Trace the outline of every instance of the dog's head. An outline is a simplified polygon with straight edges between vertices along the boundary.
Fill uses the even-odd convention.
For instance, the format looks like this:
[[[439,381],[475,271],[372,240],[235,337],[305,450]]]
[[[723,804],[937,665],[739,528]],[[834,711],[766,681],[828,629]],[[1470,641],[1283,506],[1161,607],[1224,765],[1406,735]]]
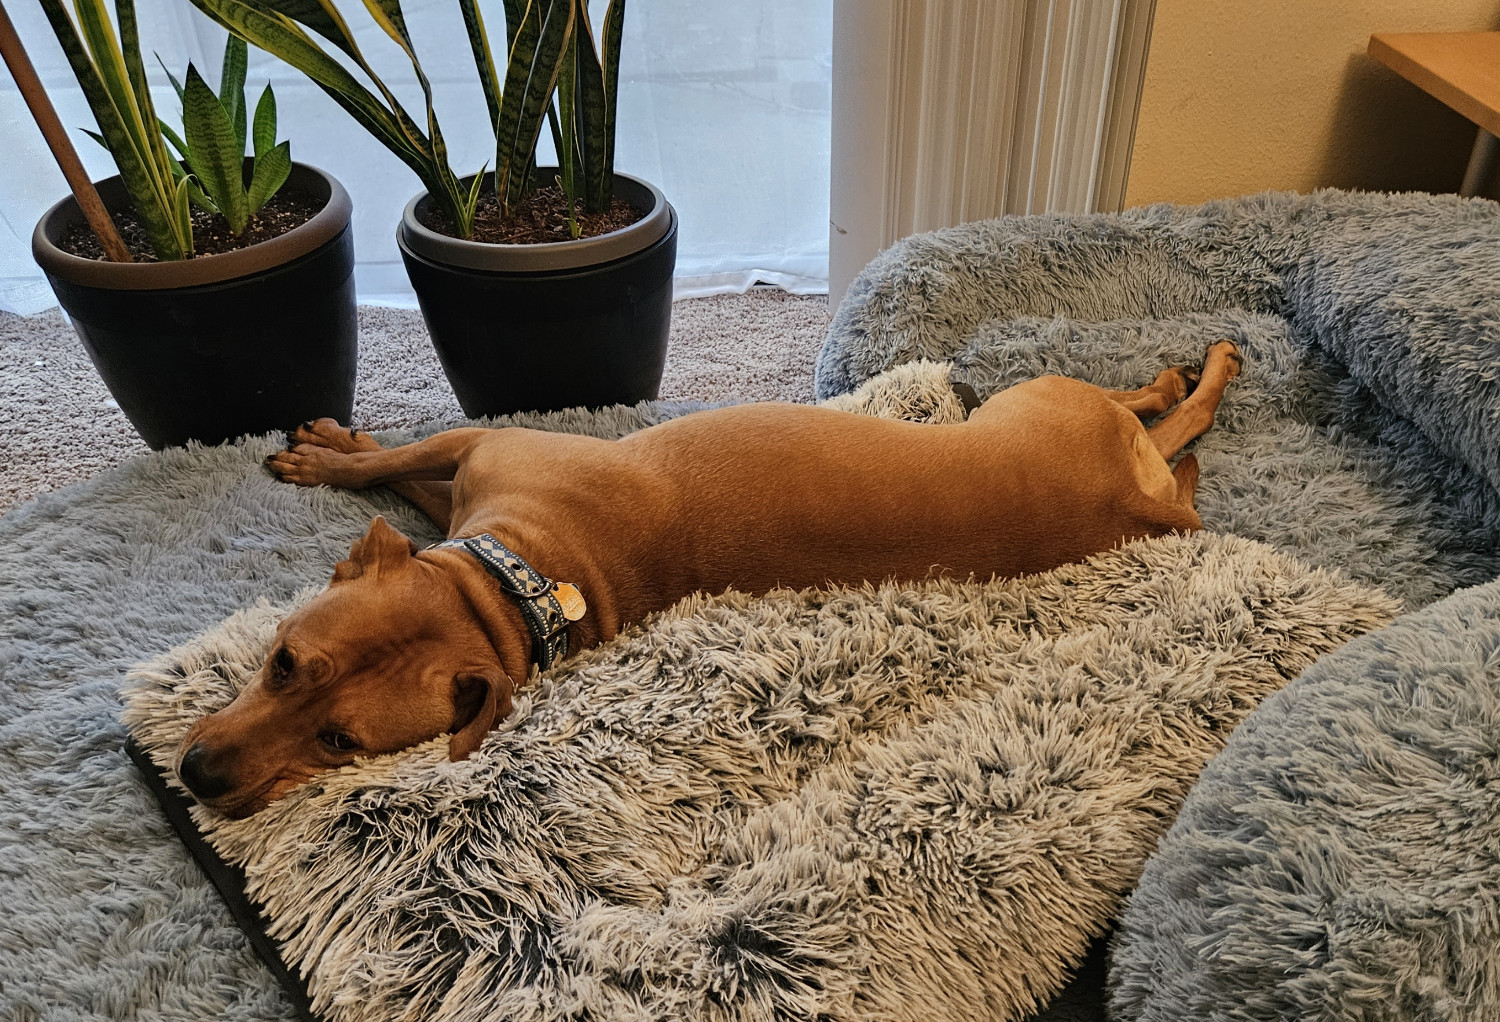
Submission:
[[[195,723],[180,745],[176,765],[178,776],[199,801],[237,819],[251,815],[318,774],[350,763],[357,757],[399,751],[448,732],[452,760],[468,757],[497,722],[509,714],[514,687],[487,635],[451,578],[437,564],[415,556],[415,545],[379,517],[336,569],[328,589],[282,621],[263,667],[229,705]]]

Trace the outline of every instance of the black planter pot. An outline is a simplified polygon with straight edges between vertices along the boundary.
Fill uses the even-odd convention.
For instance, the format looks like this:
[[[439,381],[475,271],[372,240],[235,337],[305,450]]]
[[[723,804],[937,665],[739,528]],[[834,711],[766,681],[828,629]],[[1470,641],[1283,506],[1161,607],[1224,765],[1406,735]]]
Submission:
[[[676,213],[656,188],[631,176],[616,174],[615,192],[650,213],[634,225],[599,237],[542,245],[495,245],[455,239],[426,229],[418,220],[430,200],[425,193],[408,203],[398,234],[398,244],[437,353],[464,413],[476,417],[580,406],[591,407],[653,399],[658,395],[667,350],[678,225]]]
[[[357,357],[357,334],[350,199],[338,181],[311,166],[295,163],[286,185],[324,200],[323,208],[309,222],[274,239],[234,252],[176,262],[120,264],[77,258],[56,247],[72,225],[84,220],[72,197],[49,209],[33,234],[33,252],[106,385],[141,437],[155,450],[196,441],[214,445],[244,435],[283,429],[325,415],[347,422],[352,411]],[[117,176],[97,186],[107,207],[120,208],[130,201]]]

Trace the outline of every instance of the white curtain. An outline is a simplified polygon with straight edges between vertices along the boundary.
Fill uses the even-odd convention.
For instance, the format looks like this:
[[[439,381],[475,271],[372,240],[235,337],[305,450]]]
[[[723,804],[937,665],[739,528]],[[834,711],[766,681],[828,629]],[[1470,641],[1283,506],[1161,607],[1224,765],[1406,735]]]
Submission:
[[[834,0],[837,72],[832,157],[831,302],[837,302],[856,273],[881,249],[912,233],[1003,214],[1115,210],[1122,204],[1155,0]]]
[[[676,289],[678,297],[742,290],[761,280],[803,293],[827,288],[832,0],[630,0],[625,13],[616,167],[661,186],[681,217]],[[269,80],[277,96],[281,138],[290,140],[293,159],[327,169],[343,182],[353,198],[358,290],[362,302],[414,305],[393,238],[400,210],[421,187],[415,176],[300,74],[252,47],[248,83],[253,98]],[[0,69],[0,310],[32,314],[55,304],[30,255],[30,234],[41,213],[67,188],[8,74]],[[434,83],[438,116],[459,174],[494,162],[493,139],[457,5],[453,0],[408,0],[403,6],[425,70]],[[177,101],[150,52],[155,51],[179,78],[190,59],[216,84],[224,34],[185,0],[136,0],[158,110],[175,123]],[[35,0],[10,0],[8,9],[66,125],[92,128],[93,117]],[[353,0],[341,5],[366,55],[411,111],[420,115],[422,99],[405,58]],[[109,155],[79,131],[74,143],[95,180],[116,173]],[[487,25],[503,52],[504,17],[498,1],[484,4]],[[551,155],[545,130],[542,159]]]

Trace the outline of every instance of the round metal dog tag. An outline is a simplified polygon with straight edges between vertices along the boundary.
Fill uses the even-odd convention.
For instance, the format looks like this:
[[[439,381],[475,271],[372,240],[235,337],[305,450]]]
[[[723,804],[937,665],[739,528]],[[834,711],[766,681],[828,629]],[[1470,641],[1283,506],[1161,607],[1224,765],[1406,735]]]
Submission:
[[[579,620],[586,614],[586,603],[579,589],[571,583],[558,583],[554,582],[552,587],[554,596],[558,601],[562,609],[564,617],[570,622]]]

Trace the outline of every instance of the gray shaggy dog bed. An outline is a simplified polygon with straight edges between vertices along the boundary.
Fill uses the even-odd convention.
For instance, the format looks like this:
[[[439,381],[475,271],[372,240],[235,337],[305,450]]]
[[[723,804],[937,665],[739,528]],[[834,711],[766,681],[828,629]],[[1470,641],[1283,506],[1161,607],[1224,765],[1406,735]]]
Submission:
[[[1203,761],[1255,699],[1282,684],[1319,653],[1388,617],[1391,607],[1362,589],[1271,555],[1260,546],[1204,536],[1137,550],[1095,575],[1096,567],[1049,580],[1056,596],[1032,600],[1033,585],[980,588],[978,602],[964,610],[944,586],[817,597],[786,594],[738,610],[732,599],[705,605],[726,622],[720,638],[784,614],[798,640],[743,665],[739,642],[711,653],[663,643],[677,627],[699,642],[706,621],[669,619],[635,635],[619,652],[660,649],[660,662],[745,711],[755,693],[735,695],[732,682],[778,679],[754,713],[772,730],[762,742],[749,724],[711,717],[721,734],[752,741],[730,775],[667,777],[649,769],[656,747],[601,741],[624,727],[622,697],[610,726],[578,731],[585,754],[652,806],[660,793],[684,786],[692,799],[671,802],[650,841],[626,840],[619,861],[568,858],[539,826],[539,844],[505,842],[487,847],[485,879],[524,909],[498,926],[478,925],[492,907],[465,873],[465,862],[438,857],[453,883],[385,894],[373,879],[362,907],[333,909],[329,898],[284,904],[289,932],[340,913],[392,924],[376,933],[369,964],[314,983],[345,1017],[382,997],[434,997],[384,969],[402,957],[434,960],[425,980],[454,965],[451,939],[476,940],[474,966],[487,963],[500,973],[547,980],[538,993],[539,1011],[566,989],[586,991],[588,972],[557,958],[563,937],[602,954],[630,935],[660,938],[618,961],[596,961],[606,996],[657,1004],[672,991],[713,991],[726,1004],[760,1003],[753,998],[818,998],[773,982],[782,970],[817,972],[817,962],[784,959],[779,945],[759,942],[757,916],[730,927],[735,907],[774,906],[799,941],[854,957],[879,905],[878,887],[839,887],[840,878],[881,875],[850,843],[832,861],[808,853],[825,892],[805,903],[778,900],[773,890],[733,886],[759,877],[762,883],[797,864],[777,852],[784,824],[805,837],[810,816],[776,784],[839,792],[824,840],[851,840],[862,832],[915,854],[908,867],[886,859],[894,898],[920,889],[920,872],[971,878],[963,912],[978,912],[991,894],[1004,927],[1031,911],[1039,931],[1035,948],[1005,944],[1017,957],[990,995],[1012,1005],[1014,1013],[1055,989],[1091,934],[1100,932]],[[0,1001],[18,1019],[292,1018],[291,1006],[162,817],[121,746],[120,673],[263,599],[283,606],[326,576],[378,512],[422,543],[438,538],[426,519],[384,491],[356,494],[278,485],[259,467],[274,437],[211,449],[170,450],[41,498],[0,518]],[[513,827],[533,819],[514,813],[543,799],[555,762],[530,759],[509,774],[490,759],[437,770],[411,787],[387,783],[422,767],[422,757],[371,764],[368,790],[341,789],[350,812],[306,833],[302,864],[287,877],[308,880],[311,862],[338,849],[374,857],[385,841],[443,837],[471,812],[494,813]],[[1057,808],[1059,830],[1037,833],[1029,861],[1069,902],[1043,909],[1006,863],[976,858],[965,829],[934,815],[949,784],[990,792],[1001,820],[1012,807]],[[966,686],[1016,683],[1011,671],[1061,695],[1056,706],[1023,704],[976,775],[970,749],[945,749],[939,722],[999,710],[965,701]],[[941,366],[912,366],[835,403],[853,409],[943,422],[962,414]],[[364,803],[423,808],[438,793],[497,769],[521,801],[488,798],[441,804],[454,810],[446,818],[406,812],[411,829],[377,838]],[[874,725],[892,738],[891,757],[931,748],[930,790],[881,772],[879,749],[861,758],[871,723],[816,700],[826,691],[850,698],[849,687],[867,684],[854,706],[875,706]],[[585,660],[495,740],[497,754],[593,700],[576,701],[587,672],[624,671]],[[653,405],[523,418],[536,427],[618,436],[694,406]],[[1117,607],[1089,611],[1124,616],[1068,639],[1057,612],[1078,602],[1118,592],[1128,578],[1133,594]],[[1163,721],[1146,690],[1115,689],[1109,680],[1149,663],[1153,671],[1130,684],[1166,685],[1187,714],[1180,730],[1150,737]],[[691,745],[692,714],[722,705],[634,703],[642,725],[688,727],[675,733],[678,755]],[[1066,757],[1072,732],[1107,721],[1141,744],[1100,748],[1103,763]],[[822,627],[857,636],[864,620],[886,638],[856,670],[838,676],[850,648],[824,650]],[[848,815],[853,780],[880,782],[866,808],[907,814],[908,830],[884,830],[876,817]],[[349,941],[333,926],[296,945],[309,961],[352,961]],[[1105,796],[1125,833],[1097,842],[1086,821]],[[987,667],[983,651],[959,631],[966,621],[1013,656]],[[1094,781],[1124,782],[1115,790],[1071,789],[1068,772],[1082,766]],[[714,825],[679,847],[677,812]],[[551,857],[535,891],[515,887],[538,857]],[[999,929],[955,932],[993,955]],[[621,833],[581,800],[573,810],[598,825],[597,836]],[[1030,738],[1048,733],[1054,759],[1032,763]],[[1054,646],[1066,656],[1044,672],[1026,659]],[[797,931],[823,904],[839,908],[828,925]],[[922,939],[941,943],[946,923],[924,916]],[[192,677],[226,686],[251,664],[224,664],[222,678]],[[1167,771],[1126,781],[1106,765]],[[1111,641],[1124,661],[1112,664],[1087,638]],[[332,885],[359,884],[360,874],[324,870]],[[854,996],[847,980],[827,981],[831,998]],[[558,917],[541,913],[545,897],[562,897]],[[1186,629],[1177,647],[1163,641],[1172,628]],[[723,803],[703,801],[712,784],[725,794]],[[680,885],[662,875],[680,860]],[[1130,702],[1138,718],[1109,715]],[[999,885],[994,892],[973,885],[984,876]],[[451,977],[484,985],[461,967]],[[1152,607],[1172,608],[1173,619],[1159,619]],[[890,955],[894,936],[872,945]],[[621,661],[646,672],[657,662]],[[904,969],[921,968],[922,958],[905,959]]]
[[[1112,1017],[1143,1022],[1277,1022],[1284,1019],[1447,1020],[1500,1018],[1500,593],[1500,582],[1454,595],[1326,657],[1252,715],[1204,772],[1130,900],[1113,948]]]
[[[1264,541],[1284,551],[1387,589],[1413,608],[1500,574],[1500,208],[1485,200],[1320,192],[1309,196],[1266,195],[1190,207],[1156,206],[1116,215],[1007,217],[914,236],[897,243],[866,266],[839,307],[818,363],[818,396],[837,394],[895,365],[920,359],[947,361],[981,396],[1039,374],[1058,373],[1121,389],[1138,387],[1166,364],[1197,364],[1208,341],[1229,336],[1244,349],[1246,370],[1230,387],[1214,430],[1194,444],[1202,470],[1197,505],[1207,528]]]
[[[1500,570],[1500,210],[1486,200],[1323,192],[1308,196],[1268,195],[1189,208],[1159,206],[1115,216],[1005,218],[907,238],[874,260],[850,289],[819,360],[818,393],[834,393],[908,359],[944,359],[982,395],[1040,372],[1060,372],[1121,389],[1138,384],[1155,365],[1192,358],[1208,337],[1233,337],[1246,353],[1246,371],[1229,390],[1214,430],[1194,444],[1202,469],[1197,503],[1206,527],[1257,539],[1384,588],[1414,609],[1465,586],[1491,582]],[[1114,1015],[1124,1019],[1485,1019],[1500,1016],[1500,866],[1495,751],[1500,745],[1494,622],[1500,594],[1489,584],[1439,603],[1347,648],[1253,714],[1205,775],[1145,876],[1114,943]]]
[[[332,1020],[819,1019],[823,1020],[1019,1018],[1047,1001],[1109,922],[1202,765],[1249,709],[1327,651],[1390,618],[1390,599],[1244,540],[1203,533],[1138,543],[1029,579],[691,599],[552,672],[473,758],[450,764],[441,738],[409,754],[376,758],[318,781],[243,822],[195,808],[195,820],[224,857],[243,866],[291,965],[308,976],[314,1010]],[[163,764],[197,716],[225,704],[262,662],[286,606],[261,604],[135,672],[125,721]]]

